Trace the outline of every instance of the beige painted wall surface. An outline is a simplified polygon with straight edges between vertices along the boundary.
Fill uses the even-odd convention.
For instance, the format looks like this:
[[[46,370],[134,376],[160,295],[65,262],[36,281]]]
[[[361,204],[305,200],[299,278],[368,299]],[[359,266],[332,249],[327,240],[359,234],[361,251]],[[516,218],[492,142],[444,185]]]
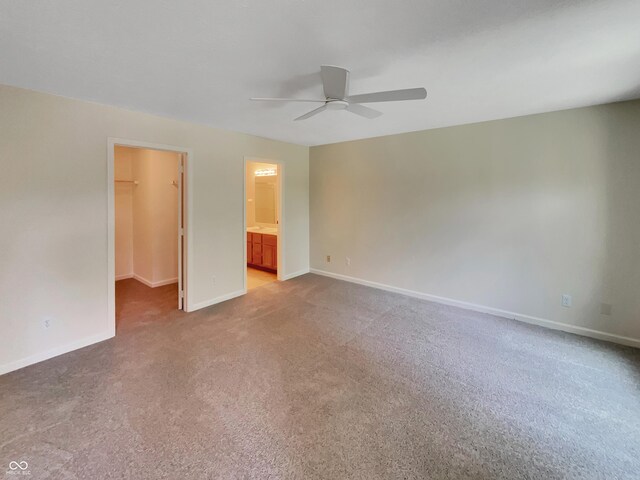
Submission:
[[[177,253],[178,189],[170,182],[178,180],[179,153],[115,146],[114,179],[136,180],[138,184],[115,182],[115,274],[117,279],[134,276],[148,284],[158,284],[164,282],[177,281],[178,259]]]
[[[178,269],[177,238],[178,205],[177,188],[170,183],[178,180],[178,171],[179,153],[166,152],[143,149],[127,149],[132,151],[133,176],[139,183],[134,188],[132,208],[133,212],[133,252],[134,274],[148,284],[156,284],[177,279]]]
[[[636,101],[315,147],[310,148],[311,267],[318,269],[411,290],[633,338],[640,339],[640,102]],[[573,308],[561,307],[562,293],[573,295]],[[612,304],[612,316],[600,315],[601,303]],[[327,254],[333,255],[331,264],[324,261]],[[345,265],[345,257],[351,257],[351,266]]]
[[[309,255],[308,182],[308,148],[102,105],[78,101],[0,85],[0,151],[4,180],[0,195],[0,224],[11,225],[11,232],[0,239],[0,292],[20,292],[20,302],[12,295],[0,295],[0,335],[11,340],[0,347],[0,373],[103,338],[109,330],[107,302],[107,137],[114,137],[186,147],[193,149],[192,230],[192,281],[189,292],[191,305],[196,307],[242,290],[244,273],[243,252],[246,244],[243,215],[244,156],[278,159],[285,163],[285,204],[283,208],[286,224],[284,274],[288,276],[308,270]],[[51,328],[44,329],[44,318],[51,319]]]
[[[120,278],[131,277],[133,274],[133,195],[135,187],[132,183],[120,182],[114,182],[115,212],[115,271],[116,279]],[[121,180],[132,180],[132,154],[134,150],[120,147],[116,147],[116,153],[114,161],[114,179]]]
[[[132,174],[140,183],[136,186],[132,204],[133,224],[133,263],[134,273],[148,282],[153,282],[153,237],[154,233],[152,228],[153,182],[151,160],[148,156],[141,155],[141,151],[132,153]]]

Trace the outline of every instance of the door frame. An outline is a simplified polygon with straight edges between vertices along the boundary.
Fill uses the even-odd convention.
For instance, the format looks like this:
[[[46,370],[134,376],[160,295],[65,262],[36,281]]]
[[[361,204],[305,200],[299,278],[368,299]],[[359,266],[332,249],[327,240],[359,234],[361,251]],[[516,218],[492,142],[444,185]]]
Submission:
[[[194,159],[193,150],[190,148],[114,137],[107,137],[107,228],[108,232],[107,239],[107,297],[108,301],[107,318],[107,329],[114,336],[116,332],[115,301],[115,196],[114,177],[115,147],[120,146],[173,152],[183,154],[184,174],[182,183],[183,189],[182,195],[183,201],[182,208],[183,212],[182,219],[184,225],[182,267],[178,272],[179,277],[182,276],[182,288],[184,293],[183,302],[183,309],[188,312],[193,310],[189,300],[188,290],[191,283],[191,273],[193,269],[193,260],[191,255],[193,243],[192,236],[193,215],[192,210],[192,188],[193,178],[192,171]],[[179,256],[179,266],[180,264],[180,251]]]
[[[246,245],[247,223],[246,215],[247,213],[247,193],[246,189],[247,163],[252,162],[273,164],[277,166],[277,196],[278,200],[277,205],[278,227],[277,254],[277,277],[278,281],[284,281],[284,276],[285,260],[284,256],[285,234],[286,223],[284,220],[284,211],[285,195],[284,180],[285,166],[283,161],[249,156],[245,156],[243,163],[243,209],[242,213],[243,217],[243,237],[242,235],[243,243],[243,289],[246,294],[247,290],[247,256]]]

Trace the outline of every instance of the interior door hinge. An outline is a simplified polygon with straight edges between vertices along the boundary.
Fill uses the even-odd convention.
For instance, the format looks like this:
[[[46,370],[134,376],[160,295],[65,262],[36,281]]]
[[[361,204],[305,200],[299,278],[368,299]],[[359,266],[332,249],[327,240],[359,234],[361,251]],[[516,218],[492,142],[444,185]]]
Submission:
[[[184,228],[180,228],[180,235],[183,236],[184,236]]]
[[[180,298],[184,298],[184,292],[182,289],[179,293]]]

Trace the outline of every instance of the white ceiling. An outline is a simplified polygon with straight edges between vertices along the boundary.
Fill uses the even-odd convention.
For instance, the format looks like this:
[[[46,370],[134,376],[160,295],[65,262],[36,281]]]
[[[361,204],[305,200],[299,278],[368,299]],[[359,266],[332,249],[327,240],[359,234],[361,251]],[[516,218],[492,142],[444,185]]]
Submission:
[[[640,1],[636,0],[267,0],[55,0],[0,0],[0,83],[119,106],[301,144],[313,145],[522,115],[640,97]],[[319,71],[320,64],[341,65],[351,70],[351,93],[425,86],[429,92],[428,100],[371,105],[385,114],[371,121],[343,111],[329,111],[305,121],[291,121],[316,106],[312,104],[261,104],[248,101],[250,96],[280,96],[319,97],[322,92]]]

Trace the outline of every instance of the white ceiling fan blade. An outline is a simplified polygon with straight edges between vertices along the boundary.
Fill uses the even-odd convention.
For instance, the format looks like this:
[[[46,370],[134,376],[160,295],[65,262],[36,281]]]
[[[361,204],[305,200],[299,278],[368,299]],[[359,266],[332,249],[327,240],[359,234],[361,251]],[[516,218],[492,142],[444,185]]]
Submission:
[[[325,65],[321,65],[321,75],[325,97],[333,99],[344,99],[348,94],[349,71],[341,67]]]
[[[324,103],[327,101],[323,99],[303,99],[283,98],[279,98],[259,97],[253,97],[249,100],[256,101],[261,101],[284,102],[307,102]]]
[[[366,118],[371,119],[379,117],[383,113],[378,111],[362,105],[356,104],[351,104],[345,109],[348,111]]]
[[[367,103],[393,101],[414,100],[426,99],[427,93],[426,88],[413,88],[411,89],[395,90],[369,93],[351,96],[345,99],[350,103]]]
[[[295,121],[299,120],[303,120],[311,117],[318,114],[327,109],[326,105],[322,105],[322,106],[315,109],[301,116],[294,119]]]

